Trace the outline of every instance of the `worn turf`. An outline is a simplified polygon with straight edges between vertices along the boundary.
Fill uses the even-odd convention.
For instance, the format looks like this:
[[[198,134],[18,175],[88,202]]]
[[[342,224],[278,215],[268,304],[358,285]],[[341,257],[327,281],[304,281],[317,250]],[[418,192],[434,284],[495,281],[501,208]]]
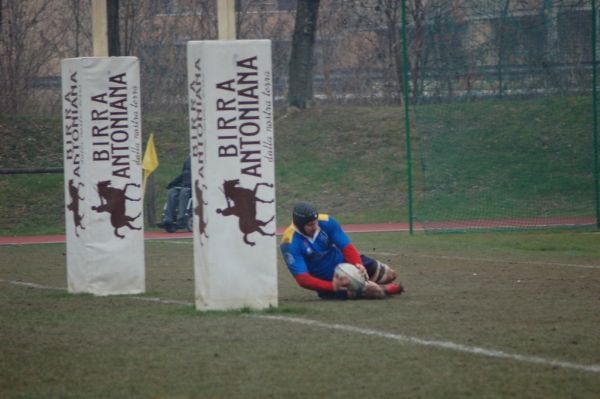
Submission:
[[[443,398],[453,397],[520,398],[596,398],[600,392],[600,372],[562,367],[560,363],[600,367],[600,235],[589,230],[511,234],[452,235],[360,234],[352,236],[359,249],[397,267],[407,293],[382,301],[320,301],[310,292],[297,287],[280,262],[279,269],[280,308],[264,312],[242,311],[197,313],[193,307],[193,282],[192,247],[189,240],[150,242],[146,244],[147,295],[102,297],[66,294],[64,244],[0,247],[0,397],[148,398],[381,397]],[[470,353],[452,347],[442,348],[422,342],[440,342],[521,356],[517,359]],[[159,303],[152,298],[174,299],[183,303]],[[296,323],[296,319],[322,324]],[[44,287],[19,284],[36,283]]]

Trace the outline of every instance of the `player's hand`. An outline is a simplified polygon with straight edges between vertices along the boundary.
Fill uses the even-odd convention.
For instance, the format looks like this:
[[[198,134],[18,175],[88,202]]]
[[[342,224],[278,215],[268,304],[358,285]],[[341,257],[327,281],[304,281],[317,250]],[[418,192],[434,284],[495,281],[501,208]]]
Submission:
[[[364,277],[365,281],[369,281],[369,276],[367,271],[364,265],[360,264],[358,264],[354,265],[358,268],[362,276]]]
[[[349,278],[344,276],[334,275],[332,282],[334,292],[343,291],[345,291],[350,283],[350,279]]]

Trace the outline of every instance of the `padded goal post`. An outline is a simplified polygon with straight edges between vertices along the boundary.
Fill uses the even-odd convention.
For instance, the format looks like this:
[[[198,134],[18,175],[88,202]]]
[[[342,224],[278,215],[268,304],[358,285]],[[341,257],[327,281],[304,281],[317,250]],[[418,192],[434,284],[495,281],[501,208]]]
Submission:
[[[67,274],[69,292],[101,295],[136,294],[145,292],[145,272],[142,203],[141,126],[139,62],[136,57],[86,57],[62,60],[62,83],[64,162],[64,176]]]
[[[246,307],[259,309],[277,306],[277,284],[274,155],[272,80],[271,67],[271,42],[267,40],[246,40],[242,41],[188,41],[188,78],[190,141],[192,164],[192,187],[194,198],[194,260],[196,308],[200,310],[218,310],[237,309]]]

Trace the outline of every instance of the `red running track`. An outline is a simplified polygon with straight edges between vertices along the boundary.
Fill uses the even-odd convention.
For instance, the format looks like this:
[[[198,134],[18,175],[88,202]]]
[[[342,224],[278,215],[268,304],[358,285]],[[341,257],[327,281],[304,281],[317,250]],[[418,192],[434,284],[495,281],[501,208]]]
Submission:
[[[44,236],[0,236],[0,245],[16,245],[39,244],[65,243],[65,235],[46,235]],[[346,232],[350,233],[365,232],[387,232],[408,231],[409,228],[407,223],[384,223],[380,224],[349,224],[343,226]],[[161,231],[151,231],[144,234],[146,240],[156,240],[179,239],[192,238],[192,233],[186,232],[169,233]],[[281,227],[277,229],[277,234],[281,235],[286,227]]]
[[[505,228],[544,227],[557,227],[591,225],[596,224],[595,217],[557,217],[555,218],[498,219],[494,220],[456,221],[434,222],[421,224],[417,223],[413,224],[413,231],[434,230],[486,229]],[[349,233],[384,232],[405,232],[409,230],[408,223],[380,223],[378,224],[347,224],[343,225],[344,230]],[[65,235],[46,235],[44,236],[0,236],[0,245],[18,245],[64,243]],[[157,231],[145,232],[145,240],[183,239],[193,237],[191,232],[170,233]],[[282,234],[286,227],[277,228],[277,234]]]

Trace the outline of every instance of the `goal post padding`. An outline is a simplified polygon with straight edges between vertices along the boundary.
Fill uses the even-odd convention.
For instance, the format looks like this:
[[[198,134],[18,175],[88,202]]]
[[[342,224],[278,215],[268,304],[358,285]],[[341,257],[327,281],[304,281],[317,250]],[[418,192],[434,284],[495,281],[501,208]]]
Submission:
[[[262,309],[277,305],[276,228],[275,207],[272,78],[271,67],[271,42],[267,40],[246,40],[242,41],[190,41],[187,49],[190,136],[194,214],[194,249],[195,303],[198,310],[221,310],[245,308]]]
[[[145,272],[142,203],[141,132],[139,62],[136,57],[92,57],[67,59],[62,60],[62,86],[66,252],[68,290],[72,293],[89,293],[97,295],[134,294],[145,292]]]

